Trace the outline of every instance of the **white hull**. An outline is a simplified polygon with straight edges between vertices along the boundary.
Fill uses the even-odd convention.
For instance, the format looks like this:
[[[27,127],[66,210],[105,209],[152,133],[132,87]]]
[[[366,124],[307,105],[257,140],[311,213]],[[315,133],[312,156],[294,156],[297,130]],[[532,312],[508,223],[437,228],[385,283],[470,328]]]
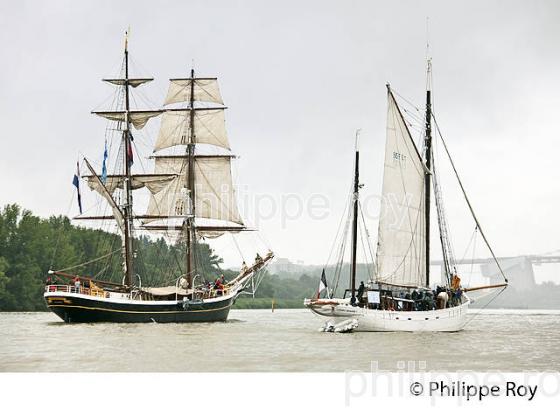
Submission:
[[[470,300],[466,296],[460,306],[450,308],[427,311],[400,311],[376,310],[352,306],[348,303],[322,304],[329,299],[316,301],[306,300],[305,305],[314,313],[336,328],[336,326],[351,319],[355,319],[358,324],[352,331],[374,332],[389,331],[422,332],[453,332],[462,330],[466,323],[468,307]]]

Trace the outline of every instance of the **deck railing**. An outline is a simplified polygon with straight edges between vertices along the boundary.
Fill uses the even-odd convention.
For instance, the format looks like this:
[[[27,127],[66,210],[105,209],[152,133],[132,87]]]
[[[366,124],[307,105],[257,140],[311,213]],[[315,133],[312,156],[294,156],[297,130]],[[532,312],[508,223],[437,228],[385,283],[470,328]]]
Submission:
[[[62,285],[54,284],[45,286],[45,293],[61,292],[70,293],[74,293],[99,297],[108,298],[110,297],[110,293],[101,289],[93,289],[82,286]],[[231,291],[232,286],[226,284],[220,289],[195,289],[195,295],[198,295],[201,299],[211,298],[228,295]]]
[[[45,285],[45,292],[47,293],[58,292],[75,293],[93,296],[99,297],[103,297],[107,298],[110,297],[110,293],[103,290],[87,288],[80,286],[79,287],[68,285]]]

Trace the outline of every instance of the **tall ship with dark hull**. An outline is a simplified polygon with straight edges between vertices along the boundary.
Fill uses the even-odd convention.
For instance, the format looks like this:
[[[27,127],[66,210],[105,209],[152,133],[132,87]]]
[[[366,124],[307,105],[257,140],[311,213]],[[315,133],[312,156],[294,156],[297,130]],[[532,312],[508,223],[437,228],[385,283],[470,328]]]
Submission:
[[[231,151],[225,127],[224,106],[216,77],[197,77],[193,69],[188,77],[171,79],[163,108],[151,110],[132,109],[133,89],[150,82],[152,78],[129,78],[129,41],[125,40],[124,55],[119,77],[103,80],[117,88],[111,110],[92,112],[107,119],[116,151],[114,173],[107,173],[107,135],[101,173],[84,157],[86,174],[80,176],[80,162],[74,180],[78,193],[80,216],[73,218],[83,222],[111,224],[121,239],[116,249],[93,260],[68,268],[50,270],[44,295],[47,307],[66,322],[202,322],[225,321],[234,302],[243,293],[254,293],[263,275],[265,266],[274,256],[268,248],[246,261],[242,256],[239,269],[226,280],[218,272],[209,279],[200,252],[208,240],[232,236],[238,250],[235,236],[256,231],[244,225],[237,206],[230,164],[235,157]],[[159,283],[142,284],[143,277],[137,270],[139,232],[156,236],[180,252],[175,258],[175,265]],[[136,173],[134,163],[140,132],[149,119],[160,117],[160,127],[150,158],[153,165],[153,173]],[[105,211],[103,215],[82,215],[80,184],[82,178],[97,196]],[[115,263],[89,275],[77,274],[74,270],[115,255],[121,258],[121,272],[112,272],[108,281],[107,272]],[[143,190],[145,201],[144,212],[138,212],[134,199]]]

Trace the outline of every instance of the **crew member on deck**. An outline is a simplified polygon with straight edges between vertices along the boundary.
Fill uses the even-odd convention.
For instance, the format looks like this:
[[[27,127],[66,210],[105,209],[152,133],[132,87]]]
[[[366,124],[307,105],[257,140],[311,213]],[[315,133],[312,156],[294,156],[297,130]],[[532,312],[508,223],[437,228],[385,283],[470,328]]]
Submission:
[[[357,302],[360,303],[360,302],[365,290],[365,286],[363,281],[362,280],[358,289],[357,296]]]
[[[80,288],[81,284],[80,280],[78,276],[76,276],[74,280],[74,284],[76,291],[76,293],[80,293]]]
[[[438,304],[438,308],[440,309],[444,309],[447,307],[447,303],[449,299],[449,297],[448,293],[444,290],[437,295]]]
[[[261,264],[263,261],[262,257],[257,252],[255,259],[255,263],[257,264]]]
[[[223,294],[223,292],[224,286],[222,281],[223,275],[221,277],[217,278],[214,284],[214,289],[216,289],[217,290],[219,295]]]

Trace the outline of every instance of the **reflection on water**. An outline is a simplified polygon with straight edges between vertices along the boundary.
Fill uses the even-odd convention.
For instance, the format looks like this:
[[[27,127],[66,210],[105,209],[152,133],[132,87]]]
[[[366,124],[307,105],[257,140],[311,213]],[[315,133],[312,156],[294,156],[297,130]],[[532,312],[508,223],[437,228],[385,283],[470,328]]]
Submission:
[[[317,332],[322,321],[305,310],[232,310],[228,323],[169,324],[64,324],[53,313],[0,313],[0,371],[177,371],[182,372],[225,371],[321,371],[370,370],[372,361],[377,361],[379,370],[402,371],[402,364],[424,362],[427,370],[450,371],[470,370],[478,371],[560,371],[560,311],[486,311],[479,314],[471,312],[470,321],[464,331],[453,333],[364,333],[338,334]]]

